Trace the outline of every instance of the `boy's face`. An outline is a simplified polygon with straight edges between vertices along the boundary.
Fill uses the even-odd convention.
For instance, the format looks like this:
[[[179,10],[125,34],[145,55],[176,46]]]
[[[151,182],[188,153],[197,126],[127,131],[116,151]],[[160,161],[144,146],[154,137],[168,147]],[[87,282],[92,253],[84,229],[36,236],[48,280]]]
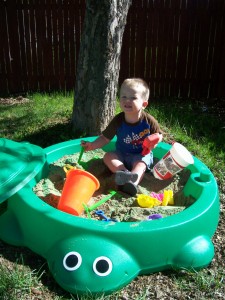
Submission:
[[[125,114],[128,113],[138,113],[148,105],[148,99],[144,99],[143,96],[143,88],[141,85],[137,85],[133,87],[128,86],[126,85],[122,85],[120,93],[120,106],[122,110]]]

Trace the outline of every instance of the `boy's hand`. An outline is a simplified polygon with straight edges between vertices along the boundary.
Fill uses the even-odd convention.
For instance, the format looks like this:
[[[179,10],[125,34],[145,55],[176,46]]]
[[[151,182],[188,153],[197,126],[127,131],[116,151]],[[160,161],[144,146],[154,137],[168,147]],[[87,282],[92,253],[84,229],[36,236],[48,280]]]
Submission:
[[[109,142],[110,140],[105,137],[102,135],[101,135],[92,142],[85,141],[81,141],[81,145],[84,149],[86,151],[94,150],[100,148],[101,148]]]
[[[81,146],[85,149],[83,150],[88,151],[93,150],[92,143],[92,142],[81,141]]]
[[[147,155],[152,149],[156,147],[159,142],[161,142],[163,137],[162,134],[156,133],[154,134],[153,134],[145,138],[145,139],[142,146],[143,147],[142,154],[143,155]]]
[[[163,135],[162,134],[158,134],[159,136],[159,140],[157,144],[155,144],[155,148],[156,147],[158,143],[162,142],[163,138]]]

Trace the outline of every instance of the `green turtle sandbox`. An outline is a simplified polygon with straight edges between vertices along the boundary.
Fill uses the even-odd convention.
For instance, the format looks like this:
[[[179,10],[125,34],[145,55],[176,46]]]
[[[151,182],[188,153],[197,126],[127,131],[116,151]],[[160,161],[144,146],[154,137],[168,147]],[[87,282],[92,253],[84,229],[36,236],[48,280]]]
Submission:
[[[191,174],[183,190],[184,196],[191,196],[196,200],[193,204],[180,213],[153,221],[133,222],[107,222],[83,218],[58,210],[39,199],[32,189],[40,180],[48,175],[49,164],[66,155],[72,154],[80,151],[80,139],[70,141],[57,144],[44,149],[28,143],[18,143],[5,139],[0,139],[0,191],[0,200],[2,208],[0,215],[0,238],[7,243],[18,246],[25,246],[46,259],[50,270],[54,278],[63,289],[75,294],[97,294],[101,293],[109,294],[123,287],[133,280],[136,276],[160,271],[172,268],[199,269],[207,266],[214,257],[214,247],[211,239],[216,230],[219,219],[219,195],[216,181],[210,169],[194,156],[194,164],[187,167]],[[172,146],[162,142],[154,150],[154,156],[160,159]],[[103,150],[108,151],[113,149],[116,141],[112,141]],[[91,141],[95,139],[94,137],[84,139]]]

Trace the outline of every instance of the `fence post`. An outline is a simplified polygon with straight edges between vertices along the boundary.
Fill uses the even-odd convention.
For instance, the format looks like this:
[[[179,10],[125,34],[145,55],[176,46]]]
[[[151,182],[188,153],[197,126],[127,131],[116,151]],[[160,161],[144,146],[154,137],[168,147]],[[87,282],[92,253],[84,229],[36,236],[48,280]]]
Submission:
[[[18,25],[17,12],[17,1],[7,0],[5,1],[6,21],[4,31],[8,30],[7,35],[7,41],[5,41],[5,56],[8,60],[7,68],[8,88],[10,93],[15,93],[19,91],[23,90],[22,85],[20,78],[21,73],[20,52],[20,45],[18,29],[19,23]]]
[[[221,60],[219,73],[218,82],[217,93],[218,97],[224,97],[225,95],[225,23],[223,23],[223,32],[221,42]]]

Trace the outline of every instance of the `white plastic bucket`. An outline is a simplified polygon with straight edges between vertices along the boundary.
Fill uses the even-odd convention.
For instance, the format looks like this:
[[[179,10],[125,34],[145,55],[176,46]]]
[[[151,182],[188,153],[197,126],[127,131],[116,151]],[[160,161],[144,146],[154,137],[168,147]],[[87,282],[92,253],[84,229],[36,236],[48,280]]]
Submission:
[[[174,143],[170,150],[166,153],[160,161],[154,166],[153,171],[154,177],[162,180],[171,178],[173,176],[177,173],[179,172],[189,165],[194,163],[194,160],[192,156],[188,150],[182,145],[178,143]]]

